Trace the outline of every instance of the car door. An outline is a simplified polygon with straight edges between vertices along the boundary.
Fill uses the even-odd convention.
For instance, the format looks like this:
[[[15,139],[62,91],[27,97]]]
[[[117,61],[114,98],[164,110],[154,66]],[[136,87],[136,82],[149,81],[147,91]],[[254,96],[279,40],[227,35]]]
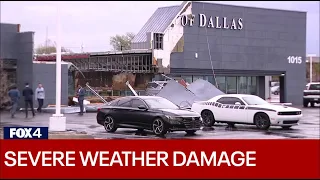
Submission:
[[[246,116],[247,116],[246,112],[244,109],[244,105],[243,101],[238,98],[234,97],[223,97],[218,100],[217,101],[217,102],[223,104],[218,106],[220,108],[216,111],[220,112],[216,115],[218,115],[218,120],[232,122],[243,122],[246,120]],[[240,105],[236,105],[237,102],[241,104]]]
[[[228,98],[227,97],[223,97],[217,100],[217,104],[214,108],[214,116],[216,120],[225,121],[227,120],[226,112],[227,114],[226,108],[225,110],[228,100]]]
[[[140,127],[149,128],[150,124],[151,124],[152,116],[152,112],[148,111],[148,107],[145,102],[140,99],[136,98],[133,98],[131,102],[131,110],[129,111],[133,112],[129,114],[131,114],[130,122],[131,120],[133,124]],[[142,106],[146,108],[144,109],[139,109],[139,106]]]
[[[230,121],[238,122],[243,123],[245,123],[247,120],[247,110],[243,107],[245,107],[245,103],[240,99],[236,97],[229,97],[229,101],[228,102],[229,106],[228,108],[230,112],[230,115],[226,118]]]
[[[113,111],[112,116],[114,117],[118,124],[122,125],[126,124],[130,124],[130,122],[128,118],[130,114],[129,110],[131,109],[131,99],[129,98],[122,98],[118,101],[117,106],[113,107],[112,110]]]

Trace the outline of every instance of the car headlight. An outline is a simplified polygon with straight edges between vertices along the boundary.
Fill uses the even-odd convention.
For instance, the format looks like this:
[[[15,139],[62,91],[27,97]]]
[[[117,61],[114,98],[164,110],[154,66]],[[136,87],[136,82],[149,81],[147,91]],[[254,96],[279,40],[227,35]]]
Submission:
[[[166,116],[167,119],[169,123],[174,124],[180,124],[181,122],[182,119],[183,121],[183,118],[171,116]]]

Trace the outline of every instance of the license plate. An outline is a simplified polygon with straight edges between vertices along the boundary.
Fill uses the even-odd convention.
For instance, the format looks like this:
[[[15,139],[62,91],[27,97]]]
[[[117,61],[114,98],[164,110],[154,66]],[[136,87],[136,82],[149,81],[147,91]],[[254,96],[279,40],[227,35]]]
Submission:
[[[313,99],[316,101],[318,101],[318,99]]]

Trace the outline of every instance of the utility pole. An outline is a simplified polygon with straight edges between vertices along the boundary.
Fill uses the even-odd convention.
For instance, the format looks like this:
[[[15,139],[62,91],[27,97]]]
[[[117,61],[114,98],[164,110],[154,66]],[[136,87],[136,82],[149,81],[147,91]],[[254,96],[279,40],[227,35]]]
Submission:
[[[83,50],[84,48],[83,43],[82,41],[81,48],[81,53],[85,52]]]

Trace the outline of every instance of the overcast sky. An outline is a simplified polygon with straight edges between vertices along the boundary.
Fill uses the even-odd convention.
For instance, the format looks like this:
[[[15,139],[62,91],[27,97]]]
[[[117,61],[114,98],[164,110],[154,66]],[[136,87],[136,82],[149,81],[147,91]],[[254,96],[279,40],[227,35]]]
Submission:
[[[92,1],[88,2],[72,2],[59,2],[61,9],[61,14],[63,45],[75,52],[80,52],[82,43],[84,47],[84,51],[106,51],[111,50],[109,43],[109,37],[118,34],[123,34],[127,32],[132,32],[137,33],[148,19],[158,7],[174,5],[180,5],[182,1],[159,1],[141,2],[137,1],[128,2],[122,1],[96,2]],[[35,31],[35,44],[36,46],[45,42],[46,34],[48,34],[48,38],[54,41],[56,34],[56,5],[58,2],[43,1],[35,2],[29,1],[11,2],[9,1],[5,2],[1,1],[1,22],[8,23],[21,24],[21,31]],[[235,5],[259,7],[303,11],[307,12],[307,53],[312,54],[319,54],[319,2],[315,1],[288,2],[264,1],[259,2],[257,1],[230,1],[224,2],[215,1],[215,3],[219,3]]]

